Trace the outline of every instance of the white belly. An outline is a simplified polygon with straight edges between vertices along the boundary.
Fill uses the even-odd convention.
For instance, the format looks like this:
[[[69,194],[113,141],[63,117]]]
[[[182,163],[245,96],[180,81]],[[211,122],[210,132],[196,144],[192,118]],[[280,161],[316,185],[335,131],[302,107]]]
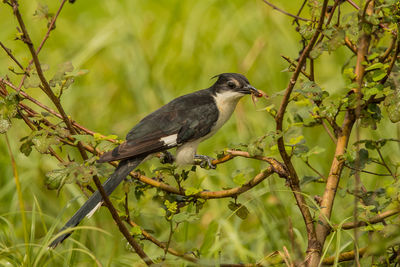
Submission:
[[[222,93],[218,93],[214,98],[219,111],[219,115],[217,120],[214,125],[211,129],[210,133],[199,139],[184,144],[178,147],[175,160],[177,165],[188,165],[193,164],[194,159],[199,143],[207,139],[216,133],[228,120],[231,116],[238,102],[243,95],[244,94],[233,92],[226,92]]]

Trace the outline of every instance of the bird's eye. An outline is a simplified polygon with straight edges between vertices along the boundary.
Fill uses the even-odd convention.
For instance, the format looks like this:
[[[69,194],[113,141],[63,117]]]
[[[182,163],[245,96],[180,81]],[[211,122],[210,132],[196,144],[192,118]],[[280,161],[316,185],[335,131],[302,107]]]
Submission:
[[[232,81],[228,81],[227,83],[228,87],[232,89],[236,87],[236,84]]]

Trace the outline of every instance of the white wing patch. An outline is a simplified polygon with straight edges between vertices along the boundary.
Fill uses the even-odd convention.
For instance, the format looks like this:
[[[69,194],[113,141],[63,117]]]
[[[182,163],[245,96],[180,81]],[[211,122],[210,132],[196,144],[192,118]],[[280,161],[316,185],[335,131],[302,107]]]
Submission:
[[[169,146],[173,146],[177,145],[177,134],[172,134],[174,135],[170,135],[165,137],[160,138],[160,142],[161,140],[165,145]]]
[[[99,202],[86,216],[88,218],[90,218],[102,205],[103,201]]]

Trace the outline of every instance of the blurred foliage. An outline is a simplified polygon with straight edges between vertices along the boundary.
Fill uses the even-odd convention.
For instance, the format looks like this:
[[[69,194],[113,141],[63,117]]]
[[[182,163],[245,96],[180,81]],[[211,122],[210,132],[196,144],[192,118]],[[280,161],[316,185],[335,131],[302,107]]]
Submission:
[[[260,100],[255,108],[249,98],[241,100],[233,117],[216,136],[202,144],[199,149],[200,154],[215,156],[226,148],[240,148],[254,155],[279,156],[275,140],[283,136],[313,213],[317,218],[319,211],[313,197],[322,194],[335,146],[321,124],[323,118],[343,120],[343,110],[358,106],[355,95],[347,93],[354,88],[355,55],[344,44],[345,35],[355,44],[360,33],[356,10],[347,3],[341,5],[342,19],[340,27],[326,27],[322,33],[327,37],[315,46],[310,55],[314,60],[315,81],[309,81],[303,76],[296,85],[285,119],[284,133],[275,133],[274,115],[294,67],[279,55],[294,62],[315,28],[314,22],[306,22],[297,27],[291,25],[292,19],[270,8],[261,1],[193,1],[99,1],[95,3],[77,0],[75,4],[66,4],[39,57],[47,79],[70,117],[101,136],[74,135],[75,139],[105,151],[114,147],[107,139],[122,140],[131,127],[146,115],[177,96],[210,86],[213,82],[210,78],[222,72],[237,72],[245,74],[253,85],[270,95],[269,100]],[[291,191],[276,174],[236,199],[200,200],[193,196],[202,190],[218,190],[242,185],[266,167],[266,163],[237,157],[213,170],[182,168],[160,164],[156,158],[140,166],[140,170],[148,176],[186,189],[186,196],[175,196],[133,180],[128,181],[111,196],[123,217],[128,215],[124,209],[125,193],[129,195],[129,214],[140,227],[133,226],[131,232],[155,261],[164,259],[167,265],[191,265],[185,261],[170,255],[164,256],[163,250],[140,238],[143,228],[178,251],[190,252],[208,263],[258,262],[265,257],[268,262],[274,262],[274,251],[289,250],[293,260],[301,259],[308,243],[305,228]],[[19,117],[15,106],[20,102],[35,107],[13,94],[1,100],[0,132],[8,134],[20,177],[28,225],[23,225],[8,151],[3,135],[0,144],[0,265],[73,266],[143,266],[139,259],[125,244],[107,210],[102,209],[81,225],[96,227],[77,231],[55,251],[48,253],[46,248],[55,231],[74,213],[85,200],[79,187],[72,183],[88,184],[95,173],[105,177],[112,171],[112,167],[94,165],[95,157],[84,163],[75,149],[67,146],[59,147],[57,136],[66,136],[64,127],[50,114],[43,112],[36,115],[36,121],[48,120],[56,125],[56,129],[40,124],[40,129],[32,132]],[[347,167],[343,172],[330,223],[337,225],[352,220],[354,208],[358,208],[359,220],[367,220],[384,210],[398,208],[399,126],[393,122],[400,121],[399,94],[399,65],[397,60],[392,76],[388,79],[385,74],[390,64],[380,59],[389,45],[399,19],[397,1],[377,1],[381,10],[376,16],[370,16],[363,31],[376,34],[368,55],[362,104],[373,96],[386,98],[382,104],[372,103],[361,112],[360,137],[353,135],[343,159]],[[398,218],[388,218],[386,228],[382,223],[363,228],[358,240],[360,248],[374,242],[371,252],[381,264],[392,255],[386,249],[390,247],[398,251]],[[20,9],[33,42],[37,47],[61,1],[20,1]],[[31,58],[24,43],[14,39],[22,37],[16,29],[17,22],[10,8],[2,3],[0,40],[25,67]],[[338,227],[323,251],[330,255],[353,249],[353,232]],[[18,86],[21,78],[15,63],[1,50],[0,74]],[[37,73],[33,71],[22,87],[30,95],[49,106],[53,106],[38,87],[40,83]],[[388,176],[378,176],[368,173],[360,173],[364,189],[357,207],[353,205],[355,167]],[[309,1],[301,16],[317,19],[322,1]],[[286,11],[295,14],[303,1],[275,1]],[[67,161],[61,164],[47,153],[50,146]],[[29,245],[24,238],[23,230],[26,226],[29,231]],[[380,23],[386,23],[390,29],[380,30]],[[367,258],[361,264],[369,265],[372,260]]]

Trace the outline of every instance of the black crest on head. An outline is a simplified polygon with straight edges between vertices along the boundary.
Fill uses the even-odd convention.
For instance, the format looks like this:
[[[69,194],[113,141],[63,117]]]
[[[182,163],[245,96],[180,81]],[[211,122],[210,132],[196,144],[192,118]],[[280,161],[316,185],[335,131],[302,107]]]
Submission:
[[[214,87],[213,88],[215,92],[228,91],[239,91],[243,88],[249,85],[249,81],[248,80],[244,75],[236,73],[223,73],[213,77],[213,78],[217,78],[217,80],[212,87]]]

